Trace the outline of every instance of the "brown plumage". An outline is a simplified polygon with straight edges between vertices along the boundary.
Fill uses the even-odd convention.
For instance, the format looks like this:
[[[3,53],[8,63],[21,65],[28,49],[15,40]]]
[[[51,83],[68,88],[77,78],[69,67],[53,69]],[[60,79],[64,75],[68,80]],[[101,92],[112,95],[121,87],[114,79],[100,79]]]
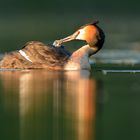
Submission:
[[[57,69],[61,69],[61,68],[67,61],[70,56],[70,53],[62,47],[58,48],[51,45],[46,45],[40,42],[35,41],[31,41],[31,42],[26,43],[24,47],[23,46],[22,51],[24,51],[31,61],[27,60],[24,56],[21,55],[19,51],[16,51],[6,54],[3,59],[0,63],[0,68],[22,68],[20,69],[29,68],[49,68],[49,69],[53,68]]]
[[[92,22],[94,23],[87,24],[81,27],[75,32],[71,35],[65,38],[58,40],[55,41],[53,45],[46,45],[40,42],[34,41],[28,42],[21,50],[12,52],[5,55],[0,63],[0,68],[17,68],[21,69],[40,68],[45,68],[55,70],[75,70],[86,69],[90,69],[89,58],[91,56],[99,51],[102,47],[104,43],[105,36],[103,31],[98,25],[97,27],[97,22]],[[71,54],[66,50],[64,48],[61,44],[73,40],[84,40],[88,44],[83,46],[79,49]]]

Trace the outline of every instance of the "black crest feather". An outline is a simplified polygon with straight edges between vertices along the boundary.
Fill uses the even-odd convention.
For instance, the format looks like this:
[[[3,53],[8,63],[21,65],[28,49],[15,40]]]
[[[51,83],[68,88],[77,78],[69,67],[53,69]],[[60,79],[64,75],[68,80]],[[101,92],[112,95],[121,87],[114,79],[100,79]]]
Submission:
[[[99,21],[97,20],[92,23],[91,24],[91,25],[95,25],[99,23]]]

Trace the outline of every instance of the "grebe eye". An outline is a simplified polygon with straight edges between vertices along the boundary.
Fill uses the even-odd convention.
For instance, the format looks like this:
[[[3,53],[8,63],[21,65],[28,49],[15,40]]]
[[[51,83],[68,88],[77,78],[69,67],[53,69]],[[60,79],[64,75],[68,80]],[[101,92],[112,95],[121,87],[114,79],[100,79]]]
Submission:
[[[80,32],[79,30],[77,33],[77,37],[80,33]]]

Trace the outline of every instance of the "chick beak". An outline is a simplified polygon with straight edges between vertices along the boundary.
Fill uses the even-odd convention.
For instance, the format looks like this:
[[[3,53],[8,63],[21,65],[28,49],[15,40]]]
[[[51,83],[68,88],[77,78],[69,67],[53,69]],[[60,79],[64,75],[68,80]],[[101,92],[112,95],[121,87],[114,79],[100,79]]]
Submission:
[[[73,34],[65,38],[59,40],[55,40],[53,44],[55,47],[60,47],[62,43],[67,42],[74,40],[75,40],[79,33],[79,31],[78,31]]]

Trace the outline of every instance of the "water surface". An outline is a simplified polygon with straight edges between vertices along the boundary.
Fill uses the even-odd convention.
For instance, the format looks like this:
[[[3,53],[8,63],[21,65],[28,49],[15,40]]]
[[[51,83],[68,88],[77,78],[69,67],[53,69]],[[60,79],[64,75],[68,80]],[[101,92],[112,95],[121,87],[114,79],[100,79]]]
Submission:
[[[130,72],[122,73],[121,72],[115,73],[107,73],[106,75],[96,67],[93,72],[85,71],[57,72],[42,70],[22,70],[17,71],[13,70],[7,71],[0,71],[0,139],[5,140],[47,140],[45,139],[54,140],[110,140],[139,139],[140,119],[140,115],[139,108],[140,104],[139,100],[140,96],[139,92],[140,90],[140,73],[128,73]]]

